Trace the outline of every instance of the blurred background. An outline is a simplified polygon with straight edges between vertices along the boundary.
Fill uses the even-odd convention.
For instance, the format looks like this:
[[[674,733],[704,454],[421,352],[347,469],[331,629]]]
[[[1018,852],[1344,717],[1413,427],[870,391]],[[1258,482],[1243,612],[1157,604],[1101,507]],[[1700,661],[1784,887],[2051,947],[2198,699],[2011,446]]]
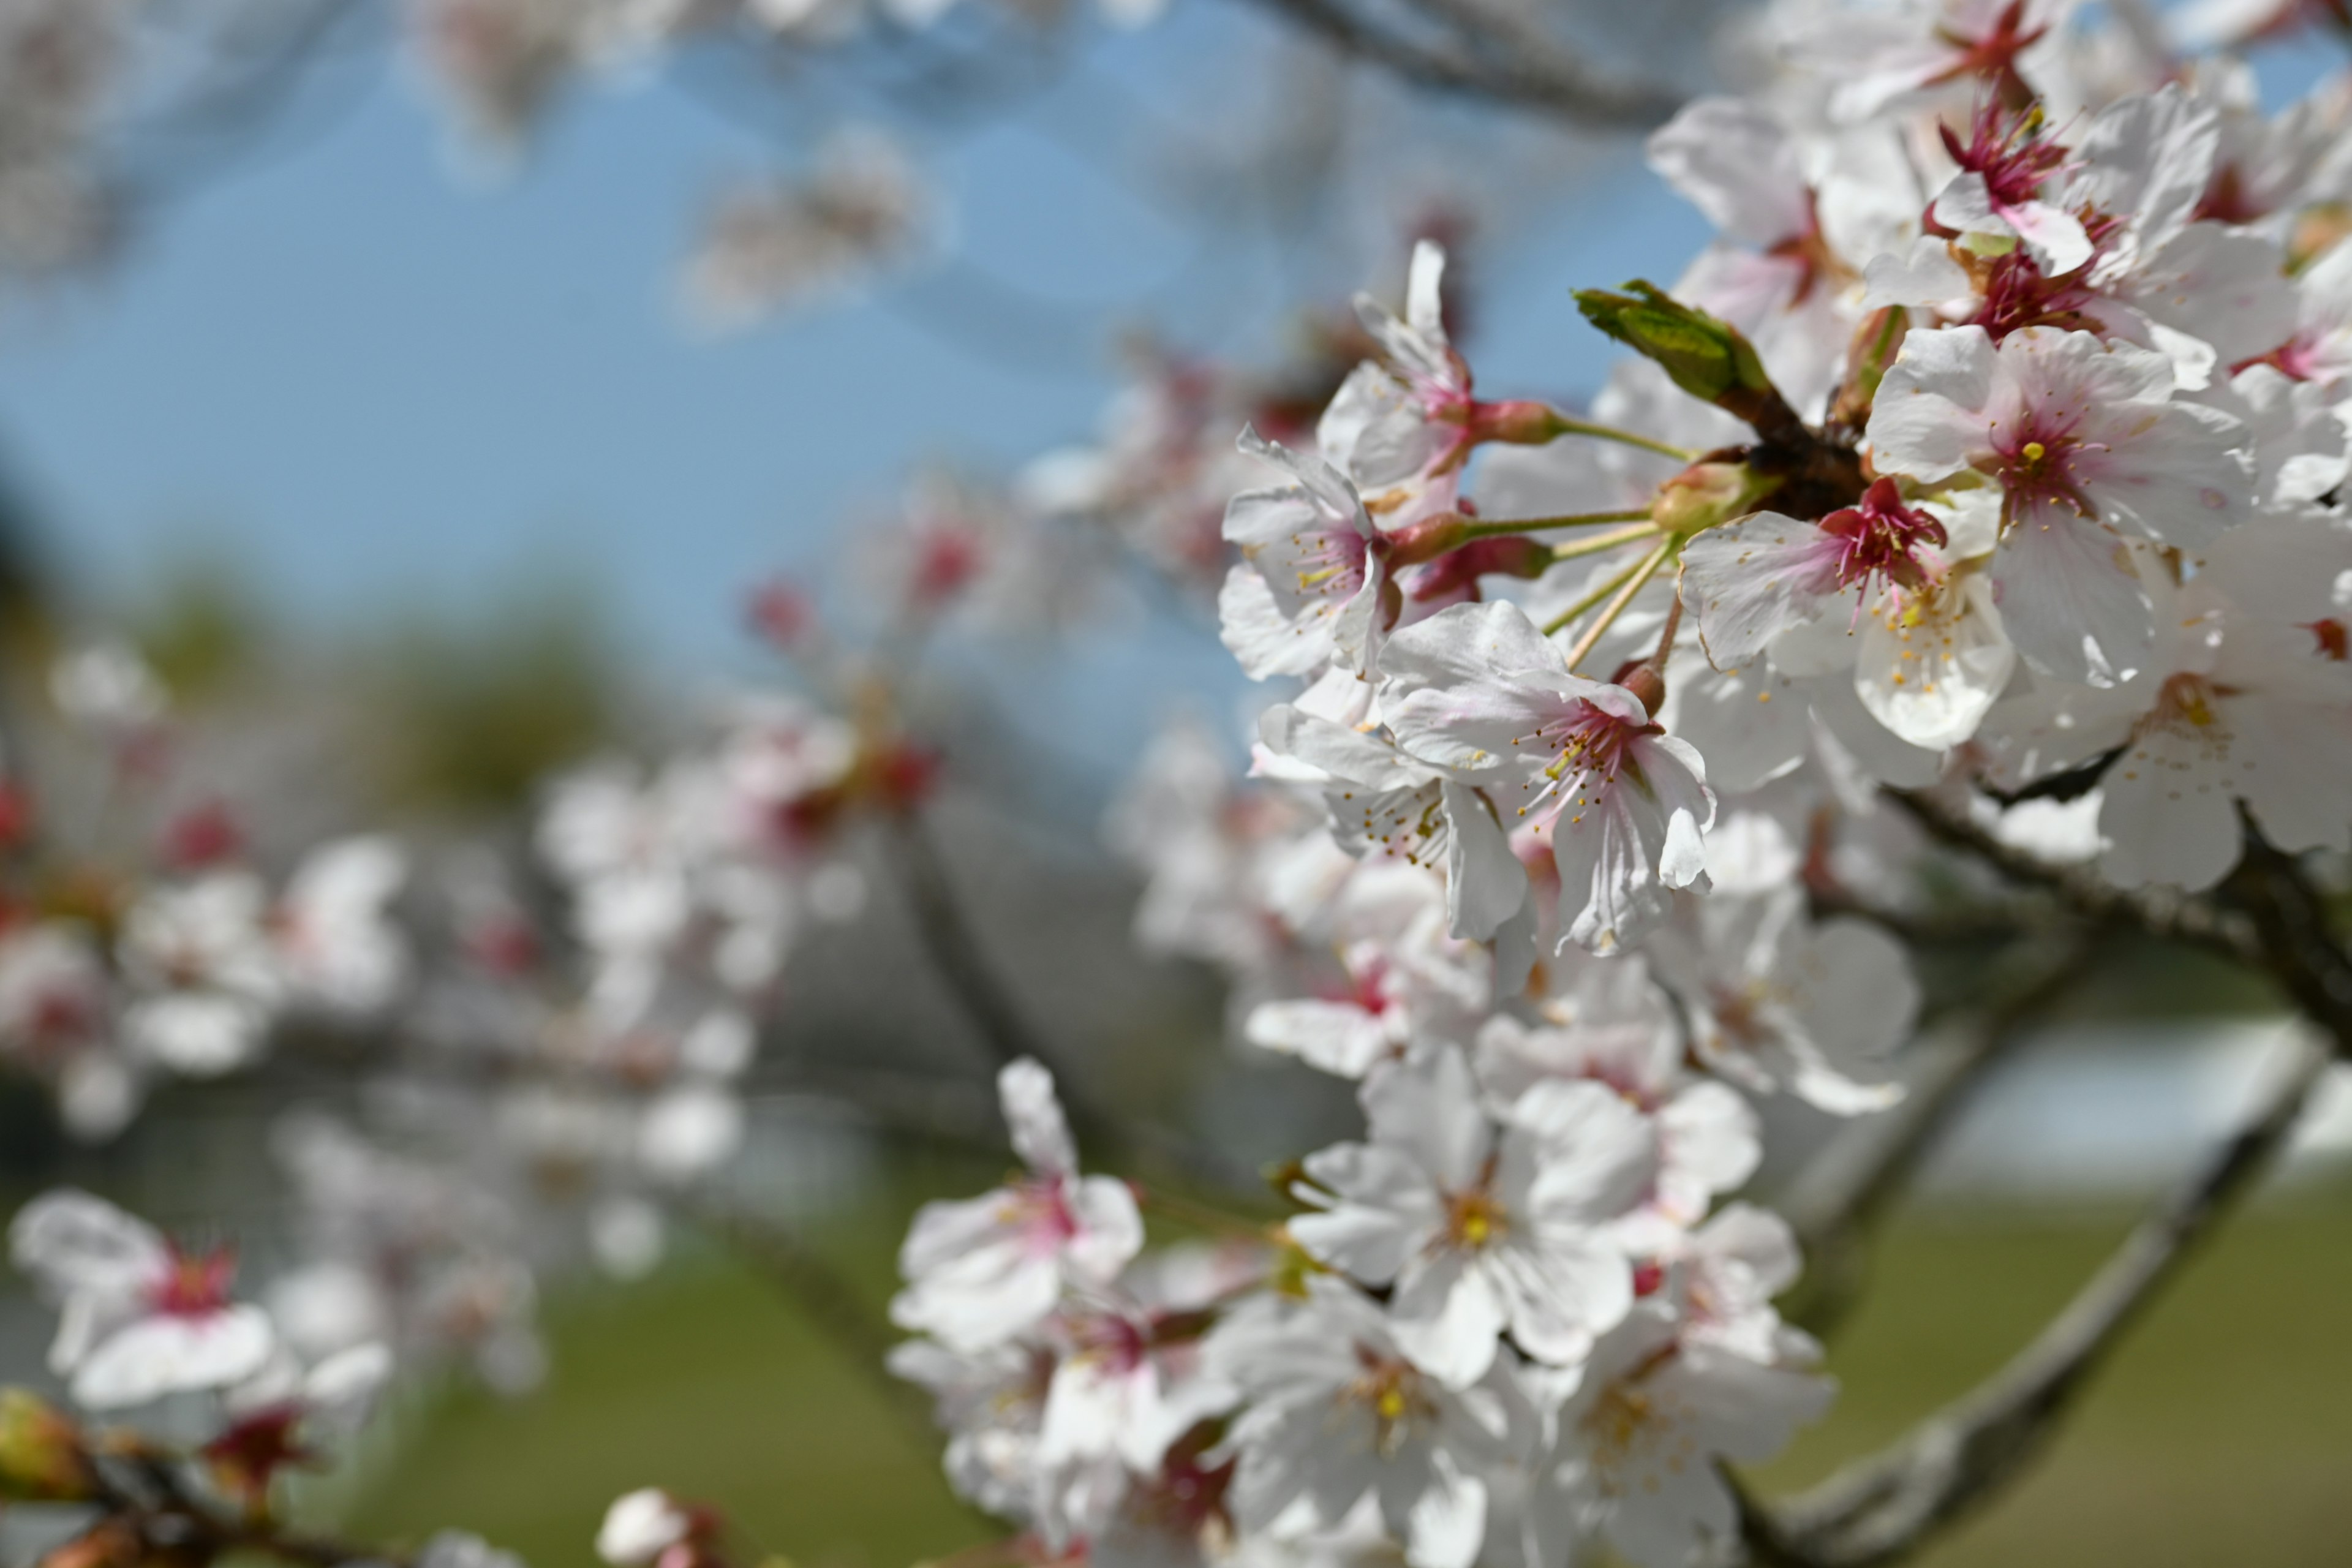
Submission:
[[[551,771],[607,752],[656,750],[699,698],[776,675],[743,613],[752,589],[787,574],[853,620],[876,535],[925,466],[1001,484],[1040,454],[1089,441],[1143,342],[1244,366],[1271,363],[1357,286],[1393,295],[1414,234],[1447,235],[1481,387],[1582,399],[1611,362],[1568,290],[1678,273],[1708,229],[1641,166],[1638,121],[1586,128],[1367,69],[1282,5],[1181,2],[1147,27],[1079,13],[992,14],[788,50],[698,35],[655,59],[466,98],[400,5],[247,0],[232,30],[194,1],[158,2],[139,21],[179,52],[109,97],[68,245],[42,227],[45,195],[0,175],[0,564],[17,645],[123,631],[204,722],[194,767],[282,842],[382,821],[427,837],[516,829]],[[550,1371],[535,1392],[502,1396],[461,1381],[409,1394],[391,1433],[314,1499],[362,1534],[471,1528],[540,1566],[584,1563],[604,1504],[648,1482],[726,1504],[763,1544],[805,1568],[893,1568],[990,1538],[940,1481],[936,1438],[738,1249],[690,1234],[645,1279],[569,1278],[544,1300]],[[958,636],[944,694],[952,871],[990,910],[989,948],[1024,1008],[1107,1095],[1173,1104],[1248,1161],[1286,1156],[1347,1115],[1328,1084],[1228,1052],[1213,975],[1140,955],[1128,938],[1138,885],[1091,829],[1160,724],[1183,712],[1235,735],[1248,698],[1203,603],[1140,580],[1051,640]],[[1868,1261],[1874,1289],[1832,1341],[1837,1414],[1764,1479],[1801,1482],[1882,1440],[2000,1363],[2095,1265],[2136,1206],[2231,1116],[2279,1041],[2266,1002],[2174,955],[2123,954],[1977,1095]],[[2336,1084],[2272,1193],[2158,1306],[2029,1484],[1927,1557],[1933,1564],[2338,1565],[2352,1541],[2351,1092]],[[800,1064],[791,1081],[751,1081],[751,1136],[732,1188],[802,1227],[878,1323],[913,1205],[993,1180],[999,1163],[862,1124],[825,1098],[826,1071],[984,1083],[969,1024],[926,970],[904,901],[887,893],[797,954],[770,1058]],[[94,1150],[64,1140],[29,1089],[0,1097],[0,1174],[8,1202],[62,1179],[112,1192],[163,1223],[228,1215],[260,1255],[280,1205],[261,1130],[318,1084],[298,1062],[224,1084],[173,1087],[122,1140]],[[846,163],[856,191],[908,181],[911,239],[805,289],[724,269],[730,193],[821,180],[845,133],[885,139],[893,164]],[[1557,18],[1626,79],[1690,92],[1738,69],[1736,5],[1589,1]],[[2331,66],[2307,39],[2258,56],[2264,92],[2284,98]],[[30,1374],[47,1320],[15,1293],[0,1323],[7,1374]]]

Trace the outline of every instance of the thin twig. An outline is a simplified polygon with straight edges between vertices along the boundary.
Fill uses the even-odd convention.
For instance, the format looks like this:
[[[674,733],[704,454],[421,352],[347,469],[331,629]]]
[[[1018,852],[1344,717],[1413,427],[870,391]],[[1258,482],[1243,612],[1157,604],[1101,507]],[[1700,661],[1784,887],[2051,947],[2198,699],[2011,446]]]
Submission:
[[[1258,0],[1260,4],[1343,51],[1382,68],[1413,84],[1437,91],[1538,111],[1575,125],[1595,129],[1644,130],[1669,118],[1683,101],[1681,93],[1647,82],[1612,79],[1559,49],[1477,49],[1439,40],[1411,37],[1370,19],[1339,0]]]
[[[991,1058],[1001,1068],[1026,1056],[1054,1069],[1057,1091],[1075,1134],[1099,1160],[1134,1162],[1158,1173],[1221,1188],[1254,1187],[1255,1176],[1219,1152],[1151,1124],[1114,1114],[1066,1075],[1027,1024],[979,942],[924,823],[911,813],[894,820],[890,836],[920,940],[934,967],[965,1010]]]
[[[1970,855],[2018,885],[2044,890],[2074,912],[2102,921],[2134,928],[2149,936],[2204,949],[2242,963],[2263,963],[2259,942],[2250,923],[2194,897],[2117,889],[2087,869],[2054,865],[2003,843],[1960,811],[1933,795],[1918,791],[1888,790],[1885,796],[1906,812],[1937,843]]]
[[[1583,632],[1566,656],[1566,663],[1571,672],[1589,656],[1601,638],[1614,623],[1633,599],[1657,572],[1673,550],[1670,542],[1662,544],[1638,563],[1614,595],[1595,618],[1592,625]]]

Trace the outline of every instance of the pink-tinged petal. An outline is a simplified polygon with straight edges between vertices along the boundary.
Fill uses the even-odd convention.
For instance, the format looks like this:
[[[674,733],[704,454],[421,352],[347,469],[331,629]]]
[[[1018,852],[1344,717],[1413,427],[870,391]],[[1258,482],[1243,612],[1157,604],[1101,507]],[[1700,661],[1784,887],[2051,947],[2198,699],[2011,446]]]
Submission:
[[[2247,438],[2244,426],[2222,411],[2199,405],[2176,404],[2132,418],[2126,428],[2108,433],[2106,451],[2084,454],[2074,466],[2084,491],[2106,521],[2126,524],[2158,541],[2196,552],[2210,545],[2222,532],[2253,515],[2252,471],[2238,449]]]
[[[1075,1143],[1055,1090],[1052,1074],[1034,1059],[1024,1058],[1002,1068],[997,1079],[999,1100],[1014,1150],[1032,1171],[1044,1174],[1066,1174],[1076,1171],[1077,1162]]]
[[[1854,689],[1869,713],[1899,739],[1913,746],[1937,752],[1969,739],[2009,682],[2015,666],[2015,649],[2005,631],[1990,581],[1969,572],[1916,593],[1885,595],[1864,615],[1855,663]]]
[[[1947,242],[1933,237],[1920,237],[1904,255],[1881,254],[1865,265],[1862,309],[1874,310],[1892,306],[1936,307],[1973,297],[1973,285],[1966,270],[1952,258]]]
[[[1806,760],[1811,745],[1807,692],[1796,681],[1759,663],[1728,673],[1699,668],[1675,670],[1667,722],[1669,729],[1704,756],[1710,786],[1730,795],[1743,794],[1793,771]]]
[[[1462,1470],[1443,1449],[1433,1459],[1431,1479],[1412,1503],[1403,1529],[1407,1568],[1473,1568],[1486,1537],[1487,1489],[1485,1481]]]
[[[2213,886],[2235,864],[2240,853],[2240,822],[2226,775],[2213,762],[2207,738],[2159,724],[2147,729],[2102,775],[2099,828],[2109,844],[2099,863],[2105,879],[2126,888],[2158,883],[2196,892]]]
[[[1446,867],[1449,933],[1458,938],[1482,942],[1491,940],[1501,926],[1525,906],[1529,897],[1527,870],[1511,848],[1507,836],[1486,798],[1467,786],[1450,782],[1442,784],[1441,798],[1449,829]]]
[[[1252,1045],[1295,1057],[1319,1070],[1349,1079],[1359,1079],[1394,1047],[1384,1026],[1377,1016],[1353,1005],[1313,1000],[1266,1002],[1251,1010],[1244,1033]]]
[[[1724,1084],[1704,1079],[1685,1089],[1658,1111],[1656,1119],[1660,1148],[1659,1198],[1671,1208],[1670,1216],[1687,1226],[1704,1216],[1713,1197],[1743,1185],[1760,1161],[1761,1148],[1757,1113],[1746,1099]]]
[[[1509,1246],[1496,1250],[1486,1261],[1506,1309],[1513,1339],[1529,1357],[1557,1365],[1575,1365],[1588,1355],[1594,1339],[1621,1322],[1633,1301],[1633,1269],[1625,1256],[1589,1237],[1548,1237],[1536,1246]]]
[[[120,1409],[145,1404],[169,1394],[228,1386],[253,1375],[268,1362],[276,1342],[268,1315],[256,1306],[235,1306],[216,1312],[194,1316],[156,1315],[138,1320],[101,1342],[75,1371],[70,1385],[75,1402],[90,1410]]]
[[[1693,101],[1651,136],[1644,149],[1651,167],[1728,237],[1765,248],[1804,235],[1812,226],[1811,196],[1800,151],[1779,121],[1760,105],[1740,99],[1709,98]]]
[[[1696,750],[1675,736],[1657,736],[1637,742],[1633,752],[1638,769],[1633,786],[1648,795],[1665,817],[1665,831],[1659,861],[1659,877],[1667,888],[1706,890],[1703,834],[1715,821],[1716,799],[1706,783],[1705,763]]]
[[[2033,201],[2006,209],[2002,215],[2029,249],[2045,275],[2054,277],[2075,269],[2090,259],[2094,248],[2080,222],[2074,215],[2048,203]]]
[[[1479,1257],[1448,1248],[1422,1254],[1406,1262],[1390,1306],[1395,1342],[1415,1366],[1450,1388],[1465,1388],[1477,1382],[1491,1367],[1507,1318],[1504,1305]]]
[[[1328,1210],[1297,1215],[1288,1223],[1292,1236],[1309,1255],[1364,1283],[1382,1287],[1394,1280],[1408,1260],[1426,1247],[1444,1225],[1443,1205],[1426,1173],[1403,1152],[1381,1145],[1340,1144],[1315,1152],[1304,1161],[1307,1173],[1338,1198]]]
[[[1640,1203],[1654,1178],[1659,1152],[1655,1130],[1649,1118],[1610,1086],[1588,1079],[1549,1079],[1531,1086],[1513,1105],[1507,1142],[1531,1163],[1533,1181],[1525,1199],[1532,1222],[1559,1229],[1596,1226],[1626,1215]]]
[[[1377,1142],[1402,1149],[1417,1161],[1441,1192],[1462,1192],[1478,1182],[1492,1145],[1493,1132],[1482,1107],[1467,1059],[1457,1047],[1444,1047],[1383,1068],[1368,1079],[1360,1093],[1370,1134]]]
[[[1140,1253],[1145,1237],[1134,1194],[1124,1181],[1106,1176],[1088,1176],[1071,1184],[1068,1200],[1074,1231],[1066,1247],[1068,1267],[1076,1277],[1097,1286],[1109,1283]]]
[[[1980,327],[1960,328],[1910,333],[1875,395],[1866,437],[1875,468],[1882,473],[1903,473],[1923,480],[1940,479],[1968,467],[1987,446],[1986,407],[1991,401],[1998,358],[1992,342]]]
[[[1993,559],[1991,573],[2002,627],[2025,658],[2062,679],[2103,686],[2115,685],[2147,664],[2154,642],[2154,611],[2149,596],[2138,579],[2128,547],[2114,532],[2056,504],[2031,507],[2014,521]]]
[[[1264,577],[1247,563],[1236,563],[1230,570],[1218,598],[1221,639],[1251,679],[1262,680],[1276,676],[1305,676],[1318,673],[1328,663],[1333,647],[1328,626],[1295,623],[1285,617]]]
[[[2347,781],[2352,779],[2352,700],[2326,707],[2304,701],[2242,696],[2230,700],[2228,717],[2247,765],[2237,775],[2236,787],[2266,840],[2290,854],[2320,847],[2341,851],[2352,847],[2352,807],[2346,799]]]
[[[1708,660],[1721,670],[1738,669],[1755,662],[1783,631],[1818,617],[1838,591],[1842,542],[1812,524],[1767,511],[1739,522],[1705,531],[1689,540],[1682,554],[1680,591],[1685,605],[1695,612]]]

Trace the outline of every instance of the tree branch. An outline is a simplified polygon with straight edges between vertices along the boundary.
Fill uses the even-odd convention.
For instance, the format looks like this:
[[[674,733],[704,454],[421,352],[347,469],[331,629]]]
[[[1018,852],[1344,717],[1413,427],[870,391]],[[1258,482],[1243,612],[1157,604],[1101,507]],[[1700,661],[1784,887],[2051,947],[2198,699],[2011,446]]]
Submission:
[[[1996,982],[1988,1004],[1930,1044],[1930,1062],[1898,1106],[1853,1125],[1801,1172],[1778,1206],[1797,1234],[1807,1264],[1805,1293],[1790,1316],[1817,1335],[1834,1326],[1861,1293],[1867,1260],[1867,1237],[1891,1200],[1906,1186],[1920,1163],[1965,1106],[1973,1089],[2023,1036],[2025,1026],[2085,974],[2098,945],[2097,932],[2078,931],[2021,942],[2009,956],[2011,974]]]
[[[2071,911],[2098,921],[2136,930],[2152,937],[2202,948],[2242,963],[2262,963],[2259,940],[2247,921],[2195,897],[2119,889],[2098,879],[2092,870],[2052,864],[2003,843],[1949,804],[1926,792],[1886,790],[1885,796],[1911,816],[1933,841],[1977,858],[2016,885],[2044,890]]]
[[[2250,1190],[2288,1136],[2332,1059],[2332,1050],[2305,1043],[2250,1123],[2212,1153],[2140,1223],[2110,1260],[2037,1339],[1990,1380],[1926,1421],[1891,1450],[1849,1467],[1818,1488],[1772,1510],[1751,1510],[1743,1530],[1754,1563],[1820,1568],[1866,1568],[1900,1560],[2008,1483],[2040,1449],[2089,1378],[2200,1243]]]
[[[1040,1042],[999,978],[967,918],[926,824],[911,813],[894,819],[888,834],[921,942],[936,970],[965,1009],[992,1060],[1000,1068],[1026,1056],[1054,1069],[1059,1094],[1076,1135],[1099,1157],[1129,1159],[1179,1177],[1221,1188],[1255,1187],[1255,1176],[1218,1152],[1148,1123],[1114,1114],[1094,1099],[1083,1083],[1073,1082]]]
[[[1656,84],[1611,77],[1557,47],[1529,47],[1523,38],[1496,38],[1486,18],[1466,6],[1433,0],[1421,8],[1444,18],[1455,39],[1414,37],[1375,20],[1340,0],[1257,0],[1261,5],[1337,47],[1426,89],[1538,111],[1583,129],[1641,131],[1664,121],[1680,107],[1684,95]]]
[[[2332,1036],[2338,1055],[2352,1059],[2352,962],[2331,929],[2322,899],[2294,859],[2264,843],[2249,824],[2242,865],[2223,887],[2223,898],[2248,919],[2256,940],[2251,961],[2272,977],[2303,1012]]]

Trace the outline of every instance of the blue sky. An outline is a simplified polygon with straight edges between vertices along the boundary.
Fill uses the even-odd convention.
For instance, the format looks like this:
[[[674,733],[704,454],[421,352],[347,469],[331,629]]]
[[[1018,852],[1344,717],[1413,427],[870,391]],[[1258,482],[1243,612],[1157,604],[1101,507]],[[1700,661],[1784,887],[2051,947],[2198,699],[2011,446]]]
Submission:
[[[0,331],[0,461],[42,508],[74,579],[103,595],[130,595],[172,563],[195,556],[231,562],[297,623],[332,627],[393,602],[465,603],[536,571],[562,571],[600,586],[628,633],[667,661],[698,666],[728,657],[740,590],[782,565],[821,563],[842,525],[925,455],[1003,464],[1087,432],[1111,381],[1088,340],[1120,320],[1102,311],[1048,343],[1022,315],[981,310],[958,275],[922,279],[734,339],[702,341],[683,327],[667,291],[696,205],[719,176],[767,167],[775,150],[698,87],[666,82],[578,97],[520,175],[493,187],[460,177],[414,82],[388,61],[325,83],[309,131],[163,209],[118,272],[64,299],[16,312]],[[1108,302],[1147,297],[1202,241],[1104,172],[1108,102],[1139,100],[1165,116],[1189,89],[1219,110],[1221,52],[1261,41],[1254,16],[1198,3],[1160,31],[1101,46],[1077,79],[980,132],[932,142],[969,265],[1037,296]],[[1601,349],[1568,304],[1571,285],[1673,271],[1702,230],[1633,163],[1629,148],[1549,235],[1528,235],[1487,267],[1491,311],[1517,328],[1481,360],[1487,384],[1572,389],[1598,378]],[[1247,340],[1273,289],[1194,290],[1186,335]],[[971,352],[972,340],[1014,344],[1013,358]]]

